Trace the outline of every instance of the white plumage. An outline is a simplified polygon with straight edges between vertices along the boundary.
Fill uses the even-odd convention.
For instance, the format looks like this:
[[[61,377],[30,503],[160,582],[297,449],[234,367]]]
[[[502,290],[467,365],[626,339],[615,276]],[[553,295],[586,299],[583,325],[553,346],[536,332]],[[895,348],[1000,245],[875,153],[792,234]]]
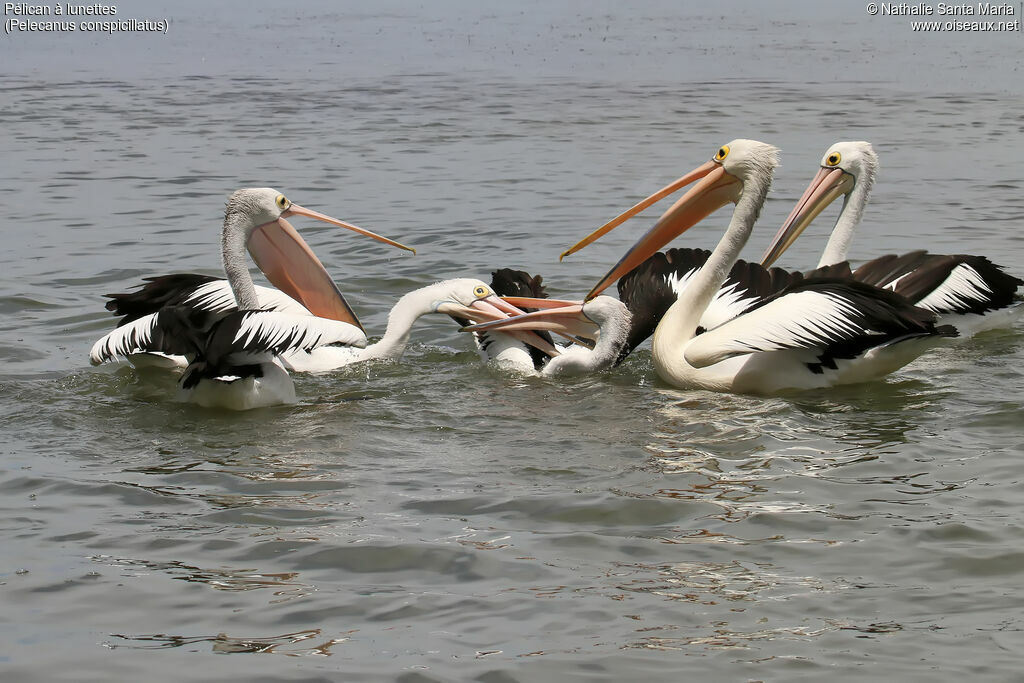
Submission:
[[[237,309],[237,305],[229,283],[225,280],[218,279],[199,286],[186,298],[183,304],[192,307],[213,312],[226,312]],[[278,312],[304,316],[312,316],[311,312],[295,300],[277,289],[256,285],[257,296],[261,310]]]
[[[804,290],[792,292],[753,309],[697,336],[685,347],[684,355],[687,362],[697,368],[702,368],[737,355],[786,349],[823,349],[838,343],[871,336],[883,337],[887,331],[871,325],[852,300],[835,291]]]
[[[717,290],[707,308],[702,315],[700,325],[707,329],[718,326],[740,314],[753,304],[761,299],[737,282],[727,282]],[[677,299],[691,283],[700,269],[696,268],[690,270],[682,275],[671,274],[667,276],[667,282],[676,294]]]

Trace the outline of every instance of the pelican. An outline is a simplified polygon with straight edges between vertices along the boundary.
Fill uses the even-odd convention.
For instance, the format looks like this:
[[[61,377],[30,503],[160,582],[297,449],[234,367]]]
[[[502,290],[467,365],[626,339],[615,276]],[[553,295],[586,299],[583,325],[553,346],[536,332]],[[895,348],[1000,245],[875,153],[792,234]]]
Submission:
[[[712,159],[676,181],[677,189],[696,182],[586,295],[588,302],[667,243],[730,201],[736,205],[726,233],[705,263],[661,319],[652,338],[652,360],[661,379],[677,387],[760,394],[816,388],[877,378],[903,366],[956,330],[948,326],[936,327],[934,313],[916,308],[894,293],[854,281],[819,277],[804,279],[753,305],[740,315],[698,334],[702,315],[728,276],[750,234],[768,192],[778,157],[778,149],[758,141],[739,139],[721,147]]]
[[[552,370],[565,362],[594,348],[594,341],[587,335],[596,336],[597,328],[580,327],[584,334],[578,337],[575,330],[558,331],[566,338],[560,343],[554,341],[543,326],[513,326],[507,329],[491,327],[489,323],[508,319],[517,320],[533,310],[564,306],[567,302],[548,298],[541,276],[534,276],[524,271],[505,268],[492,272],[491,288],[499,296],[497,300],[491,302],[498,310],[493,312],[479,313],[474,317],[451,315],[462,326],[461,331],[472,332],[482,359],[517,374],[552,374]]]
[[[625,342],[614,364],[618,364],[654,332],[663,315],[689,285],[711,255],[708,249],[674,248],[652,255],[618,281],[618,297],[630,312],[630,325]],[[752,305],[778,293],[788,286],[804,279],[805,273],[766,267],[740,259],[734,263],[725,282],[714,294],[701,318],[698,331],[715,327],[737,316]],[[560,255],[560,260],[582,249],[641,211],[689,183],[688,176],[683,176],[625,211],[578,242]],[[848,266],[819,268],[806,276],[829,277],[848,275]],[[486,329],[507,329],[507,323],[493,326],[488,325]]]
[[[567,376],[586,375],[606,369],[621,362],[635,346],[628,346],[633,318],[628,308],[619,300],[606,296],[599,296],[588,302],[507,296],[503,300],[517,307],[538,309],[531,312],[461,328],[476,334],[539,331],[555,332],[571,339],[597,339],[592,348],[576,345],[561,348],[559,355],[552,357],[536,370],[542,376]]]
[[[654,332],[663,315],[687,287],[712,253],[708,249],[674,248],[651,256],[618,280],[618,302],[608,297],[588,302],[578,301],[539,301],[525,297],[503,297],[507,302],[523,308],[553,309],[527,317],[481,323],[462,329],[470,332],[526,330],[544,330],[558,333],[578,342],[601,334],[602,321],[615,320],[612,337],[604,333],[604,342],[589,355],[576,344],[560,349],[567,355],[543,366],[542,375],[577,375],[597,372],[619,364]],[[767,267],[740,259],[734,263],[725,282],[717,291],[701,317],[698,332],[730,320],[754,304],[805,278],[802,272]],[[654,202],[648,198],[612,220],[562,254],[561,258],[578,251]],[[843,268],[823,268],[808,274],[821,277],[847,273]],[[657,199],[680,187],[677,181],[651,196]],[[532,326],[533,321],[544,322],[539,326]]]
[[[571,342],[558,347],[560,354],[537,364],[536,369],[542,376],[571,376],[591,374],[619,365],[654,332],[662,317],[706,261],[711,252],[698,249],[674,248],[653,255],[618,281],[618,299],[602,295],[588,301],[562,300],[526,296],[499,290],[506,304],[533,312],[466,326],[460,330],[478,334],[500,332],[555,332]],[[741,313],[751,305],[804,278],[803,274],[775,268],[767,269],[757,264],[739,260],[733,265],[726,283],[717,291],[712,304],[702,317],[702,325],[717,319],[719,324]],[[585,343],[592,339],[598,339],[594,344]]]
[[[560,355],[566,349],[556,345],[549,335],[543,331],[507,332],[493,332],[482,330],[474,331],[473,335],[477,350],[482,360],[518,374],[531,374],[539,370],[551,359]],[[526,311],[510,303],[510,297],[526,298],[525,300],[548,300],[542,276],[534,276],[524,271],[507,268],[492,271],[491,290],[500,297],[498,301],[493,302],[503,314],[503,318],[495,316],[494,320],[522,314]],[[468,318],[461,316],[452,316],[463,329],[475,322],[481,323],[480,317]]]
[[[292,203],[282,194],[271,188],[251,188],[237,191],[228,199],[222,231],[222,259],[227,279],[188,273],[146,278],[138,291],[110,295],[105,307],[121,318],[117,325],[122,326],[171,306],[181,306],[212,314],[225,314],[239,309],[232,277],[254,294],[258,309],[302,316],[313,316],[347,322],[362,330],[362,325],[319,260],[286,218],[297,215],[309,217],[341,227],[414,253],[414,249],[369,231]],[[313,371],[330,365],[340,350],[330,346],[320,346],[307,351],[300,348],[284,352],[279,359],[288,370]],[[129,354],[127,358],[137,366],[153,366],[183,369],[190,363],[185,356],[151,352]],[[260,269],[277,289],[255,285],[249,275],[244,254],[247,249]],[[267,207],[272,199],[278,218],[258,226],[251,222],[259,218],[260,203]]]
[[[221,407],[239,410],[295,402],[294,386],[277,356],[294,351],[310,351],[328,344],[363,347],[367,341],[361,326],[314,254],[285,218],[299,214],[337,225],[397,246],[402,245],[365,230],[292,203],[284,195],[269,187],[237,190],[228,200],[222,231],[222,256],[227,278],[236,306],[228,312],[172,304],[119,326],[94,344],[89,355],[93,365],[134,354],[155,353],[185,356],[190,361],[179,382],[179,397],[206,407]],[[329,314],[322,316],[263,310],[244,256],[247,247],[259,267],[272,282],[310,310]]]
[[[311,349],[293,349],[279,355],[277,360],[289,371],[315,373],[329,372],[356,363],[373,360],[399,360],[405,352],[414,324],[427,314],[447,314],[462,325],[493,320],[525,312],[507,304],[494,293],[498,274],[508,271],[501,283],[509,293],[521,293],[507,284],[516,273],[529,278],[525,272],[506,270],[495,272],[491,287],[479,279],[459,278],[440,281],[405,294],[392,306],[384,334],[376,343],[363,346],[321,346]],[[106,307],[123,317],[121,326],[163,308],[168,302],[205,312],[224,314],[237,310],[232,292],[225,280],[197,274],[177,274],[151,278],[139,291],[112,295]],[[484,335],[477,338],[477,348],[483,360],[528,371],[559,352],[548,337],[529,332],[513,335]],[[275,289],[255,286],[262,309],[299,315],[312,315],[307,309],[290,297]],[[186,356],[168,356],[161,354],[155,359],[149,359],[155,354],[132,354],[131,359],[137,365],[148,360],[149,364],[184,368],[188,363]]]
[[[349,363],[377,359],[397,360],[402,356],[414,324],[420,317],[429,314],[445,314],[453,318],[462,326],[468,321],[483,322],[524,314],[523,310],[507,303],[482,281],[474,278],[457,278],[442,281],[413,291],[401,297],[390,312],[385,333],[379,342],[361,349],[348,350],[350,355]],[[477,350],[483,360],[501,365],[522,366],[530,369],[534,367],[533,353],[545,357],[558,355],[558,351],[551,343],[549,338],[530,331],[477,336]]]
[[[575,300],[538,299],[524,296],[501,296],[506,303],[532,312],[465,326],[460,331],[478,333],[553,332],[578,343],[559,347],[560,355],[546,359],[535,368],[543,376],[579,376],[600,372],[619,365],[642,343],[653,334],[662,318],[706,261],[711,251],[696,249],[674,248],[653,255],[618,280],[618,299],[601,294],[587,301]],[[702,334],[708,321],[726,322],[756,303],[804,279],[804,274],[775,268],[767,269],[755,263],[738,260],[733,266],[725,283],[716,293],[695,333]],[[579,340],[597,339],[596,345],[580,346]],[[825,277],[831,273],[831,268],[813,272]]]
[[[984,330],[1011,325],[1024,309],[1017,291],[1024,281],[1008,274],[984,256],[931,254],[925,251],[913,251],[902,255],[889,254],[864,263],[851,274],[855,279],[895,291],[916,305],[939,314],[940,322],[955,325],[963,338]],[[828,266],[845,262],[856,227],[860,222],[877,174],[878,158],[870,143],[861,140],[833,144],[822,158],[820,169],[776,235],[763,257],[762,265],[771,265],[827,206],[841,195],[845,199],[818,265]]]
[[[620,363],[640,344],[653,334],[663,315],[689,285],[711,255],[707,249],[673,248],[655,254],[618,280],[618,297],[630,314],[630,326],[625,343],[615,364]],[[776,294],[808,277],[836,277],[848,274],[848,267],[823,267],[806,274],[774,267],[766,268],[759,264],[739,259],[733,265],[723,285],[718,289],[701,317],[697,332],[716,327],[744,312],[751,306]]]

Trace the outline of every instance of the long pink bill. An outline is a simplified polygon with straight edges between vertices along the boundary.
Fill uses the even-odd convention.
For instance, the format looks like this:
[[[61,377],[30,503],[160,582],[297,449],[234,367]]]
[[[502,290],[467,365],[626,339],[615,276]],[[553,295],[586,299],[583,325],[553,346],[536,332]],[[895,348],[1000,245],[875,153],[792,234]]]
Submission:
[[[247,247],[258,267],[276,287],[298,301],[316,316],[346,322],[363,329],[357,317],[316,255],[286,218],[295,215],[308,217],[351,230],[357,233],[415,253],[414,249],[369,231],[321,213],[293,204],[277,220],[261,225],[251,233]]]
[[[518,308],[544,310],[557,309],[581,306],[583,302],[576,300],[568,300],[515,296],[504,296],[500,299]],[[588,325],[576,333],[568,329],[553,329],[552,331],[564,337],[571,342],[593,350],[595,344],[593,340],[597,335],[599,329],[595,326]]]
[[[460,318],[465,318],[477,324],[483,324],[510,319],[509,316],[516,316],[524,314],[522,310],[504,302],[499,298],[493,295],[473,301],[469,306],[464,306],[450,302],[443,302],[436,311]],[[509,336],[531,346],[552,357],[560,355],[558,349],[536,331],[528,330],[521,331],[515,330],[509,332]]]
[[[251,234],[247,246],[253,260],[273,285],[303,305],[315,316],[346,322],[363,329],[355,313],[348,304],[327,271],[308,245],[289,222],[284,217],[257,227]]]
[[[708,162],[676,180],[620,214],[585,237],[560,255],[559,260],[584,248],[630,218],[641,212],[658,201],[682,188],[707,174],[716,166],[715,162]]]
[[[761,259],[761,266],[769,267],[791,246],[811,222],[835,199],[846,194],[854,187],[854,177],[838,168],[821,167],[775,236]]]
[[[723,206],[737,200],[742,189],[742,182],[715,162],[707,162],[683,178],[700,179],[691,189],[663,214],[656,224],[632,246],[613,268],[593,287],[586,297],[588,301],[597,296],[609,286],[638,266],[664,246],[704,218]]]
[[[541,309],[565,307],[581,303],[580,301],[553,299],[517,296],[501,296],[501,300],[519,309]],[[525,313],[525,310],[520,310],[519,314]]]
[[[465,327],[460,331],[499,331],[505,333],[528,330],[533,331],[542,330],[557,333],[576,343],[593,349],[593,340],[599,335],[599,326],[584,315],[582,302],[563,302],[561,306],[546,308],[517,316]],[[531,301],[526,301],[528,307],[534,307]],[[542,299],[535,301],[550,301]]]
[[[285,218],[295,215],[308,217],[341,227],[401,249],[409,251],[415,254],[416,250],[413,248],[373,232],[318,212],[292,203],[289,208],[281,216]]]

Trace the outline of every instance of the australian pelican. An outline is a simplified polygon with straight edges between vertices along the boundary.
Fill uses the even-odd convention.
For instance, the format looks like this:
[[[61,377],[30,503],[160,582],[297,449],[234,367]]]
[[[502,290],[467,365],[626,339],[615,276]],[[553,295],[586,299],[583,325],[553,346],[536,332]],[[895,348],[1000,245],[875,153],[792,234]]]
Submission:
[[[728,229],[715,250],[664,314],[653,335],[652,356],[657,373],[667,382],[678,387],[765,394],[794,389],[807,389],[878,378],[906,364],[945,337],[957,334],[950,326],[936,327],[934,313],[915,307],[891,292],[847,279],[819,277],[805,278],[748,307],[743,313],[703,330],[702,315],[727,278],[752,229],[766,197],[777,162],[778,149],[764,143],[740,139],[721,147],[712,159],[674,183],[675,190],[696,182],[594,287],[578,311],[586,316],[588,304],[611,284],[641,264],[664,245],[714,211],[730,202],[736,204]]]
[[[222,257],[234,304],[229,311],[189,306],[171,300],[154,312],[136,316],[96,342],[89,355],[94,365],[134,354],[152,353],[184,356],[189,362],[179,382],[181,398],[206,406],[242,409],[293,402],[295,398],[293,383],[278,358],[290,352],[305,352],[330,344],[365,346],[366,337],[356,318],[317,258],[286,219],[294,214],[316,218],[398,246],[396,242],[292,203],[282,194],[268,187],[235,191],[227,203],[222,233]],[[304,306],[306,315],[264,309],[245,262],[246,248],[271,282]]]
[[[964,338],[981,331],[1012,324],[1024,309],[1017,291],[1024,281],[1008,274],[984,256],[931,254],[925,251],[913,251],[902,255],[888,254],[866,262],[851,272],[855,279],[895,291],[916,305],[939,314],[940,322],[954,325]],[[822,159],[820,169],[778,232],[762,259],[763,265],[770,266],[830,203],[842,196],[843,205],[818,265],[827,266],[845,263],[856,227],[860,222],[877,174],[878,158],[871,144],[862,140],[832,144]]]

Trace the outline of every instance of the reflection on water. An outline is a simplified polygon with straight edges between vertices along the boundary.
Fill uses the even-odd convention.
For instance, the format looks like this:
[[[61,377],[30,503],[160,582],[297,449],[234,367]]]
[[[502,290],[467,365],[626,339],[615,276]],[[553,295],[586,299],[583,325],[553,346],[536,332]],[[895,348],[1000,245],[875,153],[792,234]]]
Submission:
[[[748,648],[756,641],[771,640],[769,641],[797,639],[808,640],[834,629],[825,628],[813,629],[802,627],[782,627],[771,629],[763,629],[747,632],[732,631],[726,628],[715,629],[714,635],[676,636],[651,636],[630,644],[629,647],[659,650],[682,650],[692,646],[701,646],[709,648]]]
[[[161,563],[142,560],[96,556],[91,559],[100,564],[126,569],[121,576],[138,576],[140,571],[145,570],[166,574],[177,580],[204,584],[218,590],[235,591],[244,591],[260,589],[272,589],[273,598],[269,603],[276,603],[304,596],[316,590],[314,586],[295,581],[299,572],[267,573],[258,573],[251,569],[206,569],[189,565],[175,561]]]
[[[313,644],[305,642],[320,637],[321,633],[319,629],[311,630],[266,637],[233,637],[223,633],[212,636],[175,636],[162,634],[136,635],[113,634],[110,636],[128,642],[109,642],[105,645],[110,648],[153,649],[178,648],[204,643],[210,643],[212,652],[219,654],[253,653],[272,654],[281,654],[294,657],[311,655],[318,656],[329,656],[333,654],[332,648],[350,639],[345,636],[333,638]]]
[[[622,590],[648,593],[671,600],[681,600],[713,605],[726,601],[784,600],[795,589],[799,588],[799,593],[805,593],[809,590],[824,590],[819,581],[813,577],[784,577],[772,571],[770,566],[741,564],[738,560],[726,563],[688,562],[657,566],[631,565],[641,577],[624,582],[619,586]],[[653,578],[645,576],[652,572],[657,575]]]

